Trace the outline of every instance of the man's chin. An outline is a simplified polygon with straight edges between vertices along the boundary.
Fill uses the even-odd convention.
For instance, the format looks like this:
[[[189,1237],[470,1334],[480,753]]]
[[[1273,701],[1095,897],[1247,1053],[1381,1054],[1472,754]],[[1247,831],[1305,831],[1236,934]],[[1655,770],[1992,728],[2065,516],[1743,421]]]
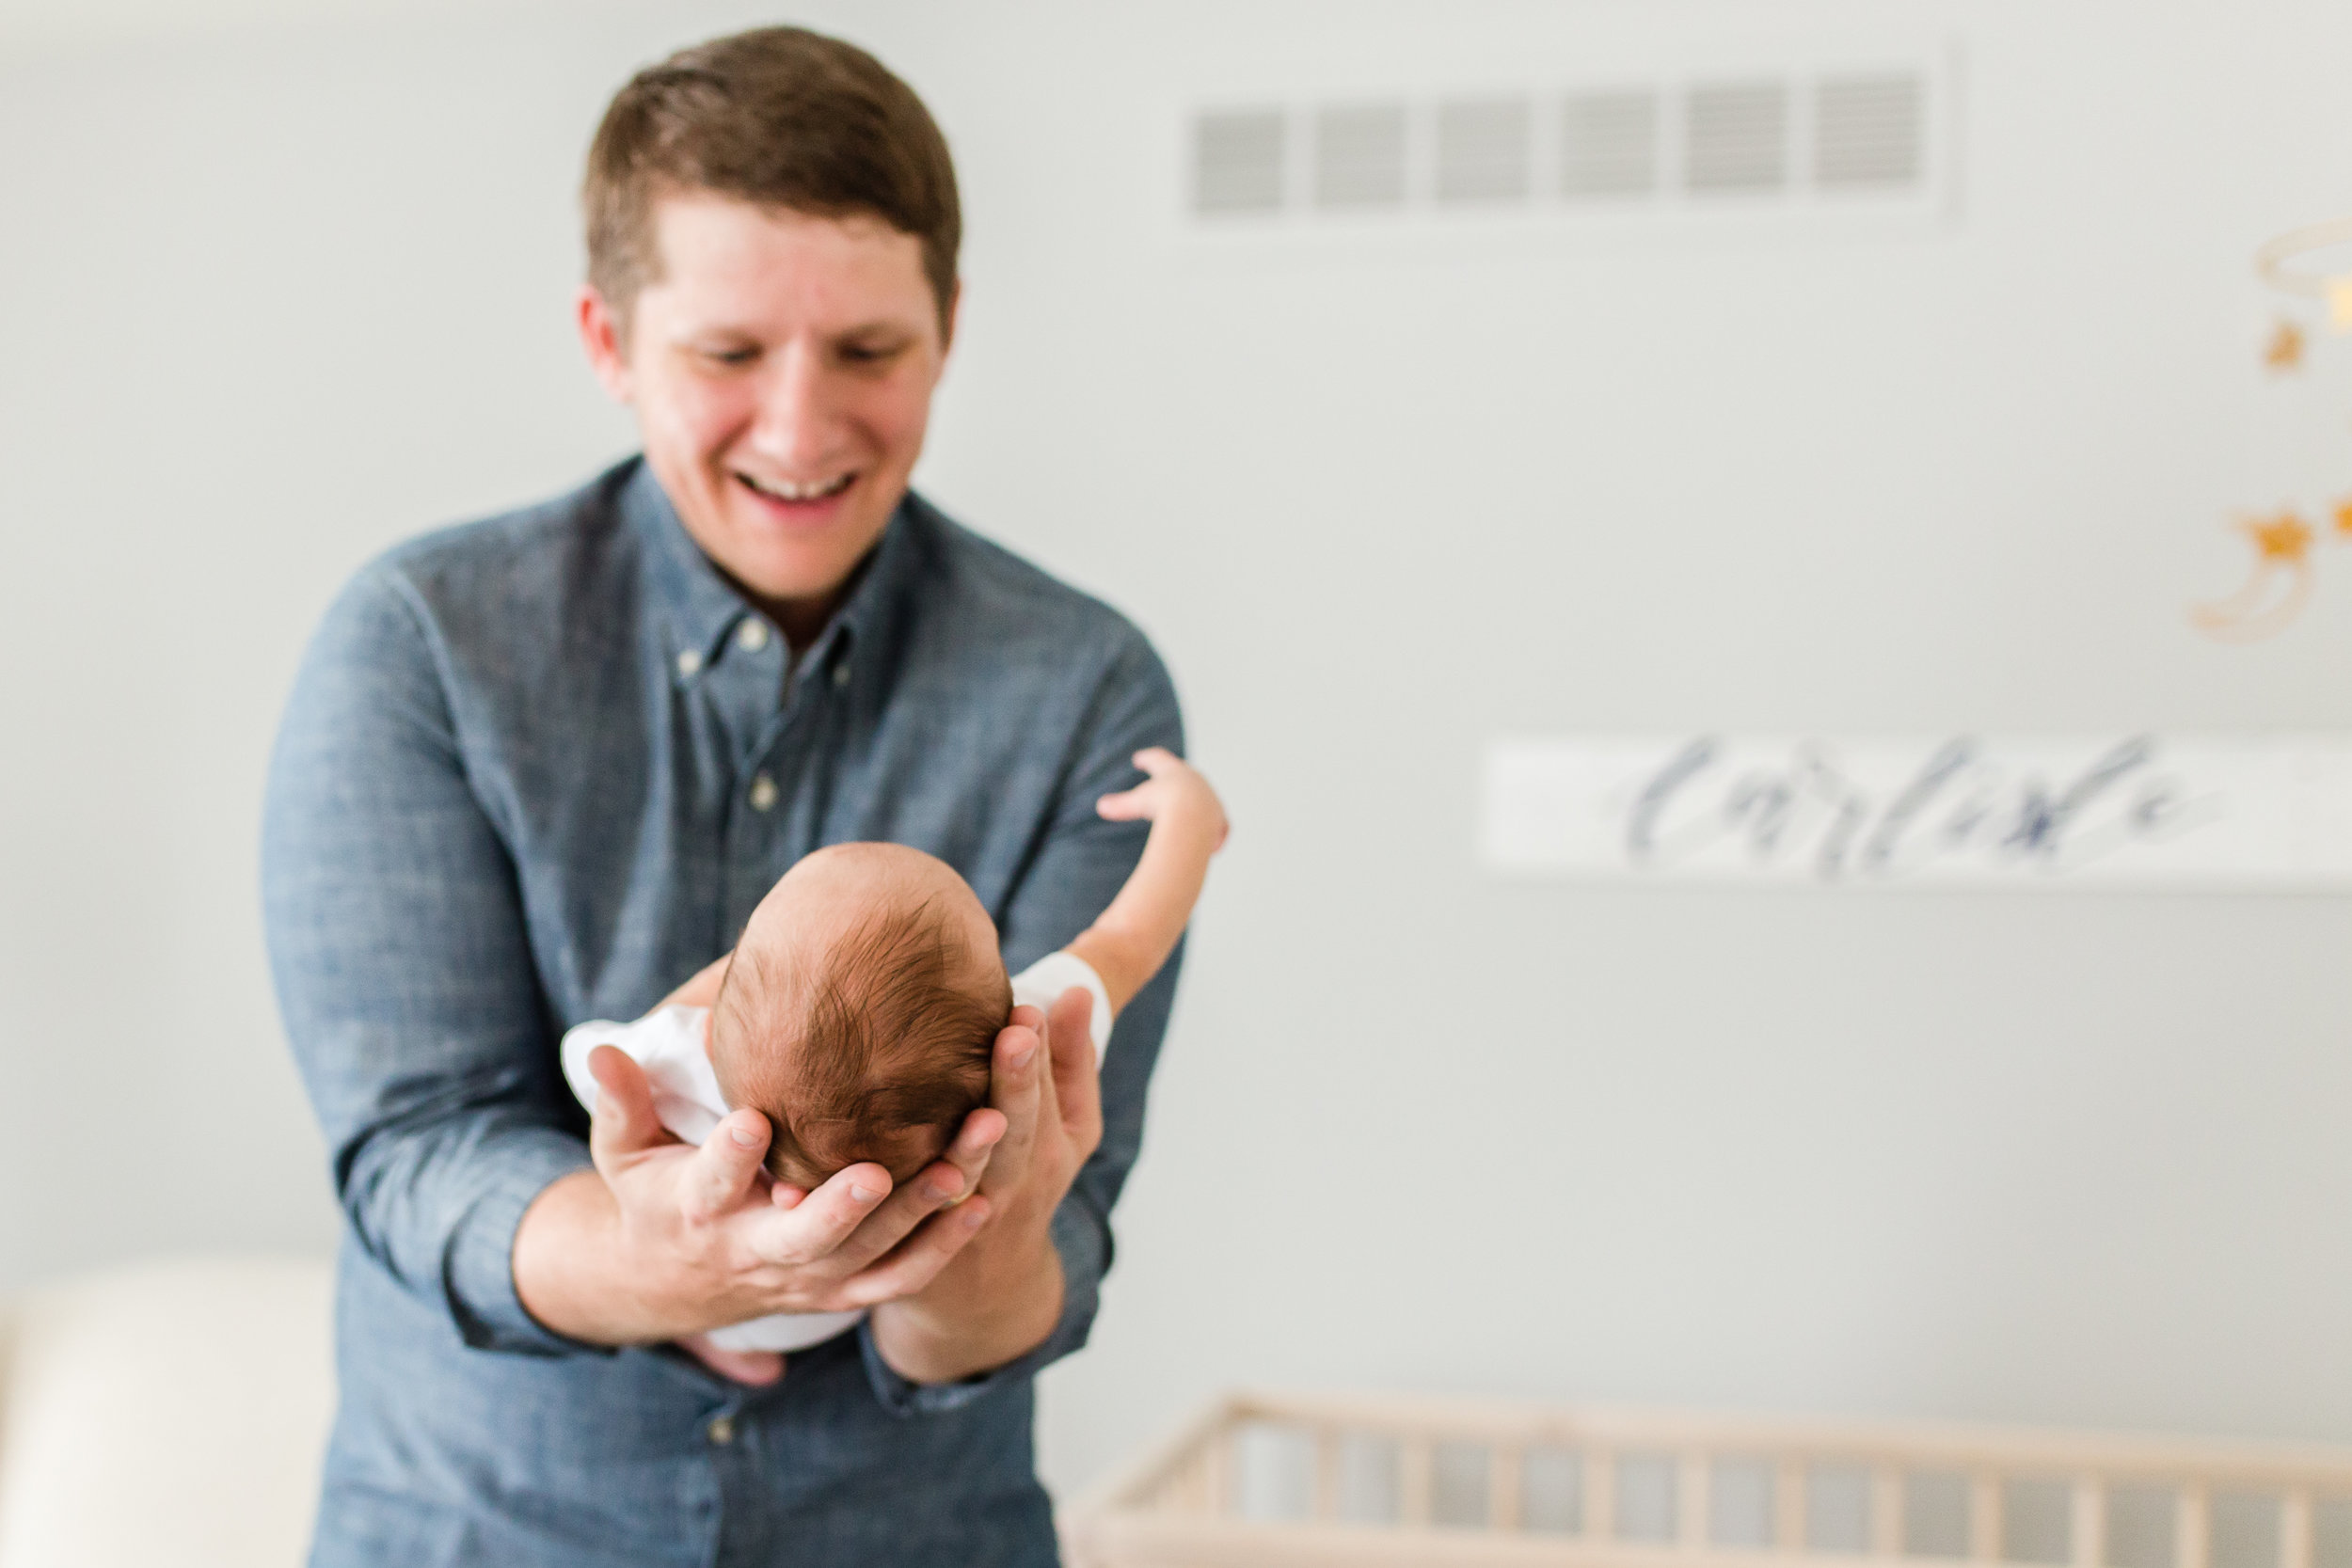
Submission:
[[[826,548],[777,549],[771,546],[730,552],[734,560],[713,557],[741,589],[774,615],[783,610],[829,610],[871,546],[871,542],[825,541]]]
[[[688,524],[688,531],[706,554],[747,594],[768,607],[819,604],[835,596],[885,530],[889,519],[841,515],[827,523],[788,526],[729,507],[720,529],[708,531]]]

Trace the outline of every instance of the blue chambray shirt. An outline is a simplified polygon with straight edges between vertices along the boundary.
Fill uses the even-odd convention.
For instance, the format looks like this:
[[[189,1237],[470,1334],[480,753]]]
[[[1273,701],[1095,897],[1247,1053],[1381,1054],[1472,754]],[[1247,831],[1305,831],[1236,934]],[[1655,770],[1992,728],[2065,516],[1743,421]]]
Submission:
[[[547,1332],[518,1304],[509,1257],[520,1214],[551,1180],[588,1164],[584,1117],[559,1077],[556,1040],[576,1021],[636,1015],[731,944],[758,899],[799,857],[833,842],[890,839],[938,854],[971,881],[1015,970],[1069,942],[1106,905],[1139,857],[1145,827],[1100,820],[1094,799],[1136,781],[1133,752],[1183,739],[1173,689],[1147,641],[1121,616],[907,498],[834,620],[799,659],[694,546],[650,471],[634,459],[553,503],[411,541],[362,570],[326,614],[291,695],[269,775],[262,883],[274,973],[289,1037],[326,1136],[347,1224],[337,1292],[340,1406],[326,1460],[315,1564],[1036,1564],[1057,1560],[1050,1513],[1031,1461],[1032,1374],[1085,1341],[1112,1247],[1107,1217],[1138,1148],[1146,1094],[1176,981],[1174,961],[1126,1009],[1102,1069],[1105,1134],[1054,1222],[1069,1291],[1061,1323],[1037,1352],[975,1382],[916,1387],[882,1363],[863,1327],[790,1358],[786,1379],[765,1391],[728,1385],[670,1348],[603,1351]]]

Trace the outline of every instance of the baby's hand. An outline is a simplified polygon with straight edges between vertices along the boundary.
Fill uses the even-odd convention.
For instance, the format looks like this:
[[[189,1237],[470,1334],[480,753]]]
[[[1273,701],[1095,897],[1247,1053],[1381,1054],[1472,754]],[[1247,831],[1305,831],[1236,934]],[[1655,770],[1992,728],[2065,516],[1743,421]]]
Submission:
[[[1148,775],[1147,782],[1129,790],[1105,795],[1098,800],[1098,814],[1109,820],[1145,819],[1181,832],[1196,832],[1205,839],[1211,853],[1224,846],[1229,825],[1220,800],[1203,775],[1167,749],[1153,747],[1134,753],[1133,764]]]

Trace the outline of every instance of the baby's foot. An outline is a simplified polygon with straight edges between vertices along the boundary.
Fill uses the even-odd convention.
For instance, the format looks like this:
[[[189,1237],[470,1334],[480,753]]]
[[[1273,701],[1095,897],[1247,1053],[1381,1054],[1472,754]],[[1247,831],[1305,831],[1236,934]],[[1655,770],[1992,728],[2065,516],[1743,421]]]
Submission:
[[[698,1334],[680,1338],[675,1342],[717,1374],[733,1382],[756,1386],[771,1385],[782,1378],[787,1368],[783,1354],[771,1351],[739,1351],[723,1349],[712,1343],[707,1335]]]

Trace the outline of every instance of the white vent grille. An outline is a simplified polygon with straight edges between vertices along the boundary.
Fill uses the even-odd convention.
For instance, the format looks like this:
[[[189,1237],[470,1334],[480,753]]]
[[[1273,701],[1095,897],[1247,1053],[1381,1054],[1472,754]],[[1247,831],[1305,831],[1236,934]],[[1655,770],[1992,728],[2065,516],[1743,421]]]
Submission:
[[[1407,109],[1402,102],[1327,106],[1315,118],[1314,199],[1317,206],[1329,209],[1390,208],[1403,203],[1406,196],[1407,156]]]
[[[1788,181],[1788,98],[1787,87],[1772,81],[1700,86],[1692,89],[1686,99],[1686,186],[1699,194],[1751,193],[1779,190]]]
[[[1196,121],[1194,210],[1204,215],[1276,213],[1284,206],[1285,113],[1279,108],[1202,114]]]
[[[1804,69],[1761,63],[1682,78],[1629,73],[1593,83],[1512,92],[1358,93],[1301,103],[1263,98],[1194,112],[1190,121],[1189,213],[1205,229],[1231,233],[1289,231],[1328,224],[1354,233],[1377,225],[1437,227],[1519,222],[1625,225],[1643,215],[1704,230],[1808,212],[1949,214],[1950,51]]]
[[[1592,91],[1567,97],[1561,106],[1558,194],[1569,200],[1649,195],[1658,185],[1660,96],[1654,89]]]
[[[1814,177],[1818,184],[1832,189],[1902,186],[1918,181],[1922,165],[1925,116],[1923,85],[1915,75],[1885,75],[1830,79],[1819,83],[1815,90]]]
[[[1522,201],[1530,196],[1532,108],[1525,99],[1455,100],[1438,104],[1437,115],[1436,197],[1443,203],[1481,203]]]

